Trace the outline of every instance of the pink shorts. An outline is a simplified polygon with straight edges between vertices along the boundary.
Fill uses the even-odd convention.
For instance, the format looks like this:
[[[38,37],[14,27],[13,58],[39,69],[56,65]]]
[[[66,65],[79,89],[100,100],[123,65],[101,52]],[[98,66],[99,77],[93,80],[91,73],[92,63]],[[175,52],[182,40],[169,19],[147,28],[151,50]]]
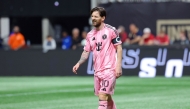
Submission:
[[[110,76],[103,78],[95,75],[94,78],[94,92],[97,97],[99,93],[100,92],[112,95],[114,94],[114,90],[116,82],[116,77],[115,76],[111,76],[110,78]],[[112,71],[110,71],[114,73],[116,72]]]

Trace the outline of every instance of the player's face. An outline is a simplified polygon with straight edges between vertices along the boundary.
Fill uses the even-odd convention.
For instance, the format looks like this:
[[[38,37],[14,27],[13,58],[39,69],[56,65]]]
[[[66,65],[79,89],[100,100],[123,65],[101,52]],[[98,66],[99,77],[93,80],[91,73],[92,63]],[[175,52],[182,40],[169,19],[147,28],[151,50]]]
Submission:
[[[101,24],[105,19],[105,17],[101,17],[98,11],[94,11],[91,16],[92,21],[92,25],[95,27],[99,27]]]

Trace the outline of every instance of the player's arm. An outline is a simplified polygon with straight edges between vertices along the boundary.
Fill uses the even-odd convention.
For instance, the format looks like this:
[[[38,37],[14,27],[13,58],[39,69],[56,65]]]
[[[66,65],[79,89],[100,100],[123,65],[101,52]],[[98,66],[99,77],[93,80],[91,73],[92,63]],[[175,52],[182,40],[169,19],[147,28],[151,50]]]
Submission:
[[[88,34],[87,33],[86,42],[86,43],[84,47],[84,51],[83,51],[80,59],[77,63],[73,68],[73,72],[76,74],[78,73],[76,72],[81,64],[82,64],[88,59],[91,49],[90,42],[88,38]]]
[[[122,44],[121,40],[117,31],[116,30],[113,32],[112,39],[112,43],[115,45],[117,53],[117,63],[115,71],[116,69],[116,77],[119,78],[122,74],[121,61],[122,63],[122,45],[120,44]]]
[[[78,73],[76,72],[80,66],[82,64],[88,59],[89,55],[90,52],[84,50],[79,61],[77,63],[73,68],[73,72],[76,74]]]
[[[83,64],[88,58],[89,54],[89,52],[84,50],[79,61],[78,62],[79,65]]]
[[[117,78],[121,76],[122,74],[122,69],[121,65],[122,61],[122,48],[121,44],[120,44],[116,46],[117,52],[117,59],[116,72],[116,76]]]

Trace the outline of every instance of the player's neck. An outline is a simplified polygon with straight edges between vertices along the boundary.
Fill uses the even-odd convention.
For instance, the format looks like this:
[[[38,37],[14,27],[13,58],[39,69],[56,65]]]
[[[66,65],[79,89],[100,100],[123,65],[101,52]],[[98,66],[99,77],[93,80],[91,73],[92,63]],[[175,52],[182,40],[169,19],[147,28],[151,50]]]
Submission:
[[[98,27],[96,27],[97,32],[98,31],[100,30],[104,27],[104,23],[100,23],[102,24]]]

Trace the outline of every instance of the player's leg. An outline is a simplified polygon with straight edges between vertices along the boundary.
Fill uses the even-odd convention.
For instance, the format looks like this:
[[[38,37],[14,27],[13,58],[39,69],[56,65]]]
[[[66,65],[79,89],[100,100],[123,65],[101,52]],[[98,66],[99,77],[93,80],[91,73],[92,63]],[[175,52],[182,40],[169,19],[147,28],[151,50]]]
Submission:
[[[100,92],[99,95],[99,105],[98,109],[117,109],[113,99],[112,99],[111,95]]]
[[[108,106],[108,94],[106,94],[102,92],[100,92],[98,98],[99,96],[99,105],[98,109],[109,109],[107,108]]]
[[[101,82],[101,79],[99,77],[95,76],[94,77],[94,94],[99,97],[99,105],[98,109],[107,109],[107,100],[105,98],[104,93],[101,94],[99,93],[101,85],[100,86]]]
[[[111,95],[108,95],[108,105],[107,109],[117,109],[115,104],[114,100],[113,100]]]
[[[99,100],[105,101],[102,103],[107,103],[106,106],[107,104],[107,108],[104,109],[116,109],[116,108],[115,104],[111,96],[114,92],[114,90],[116,79],[117,78],[113,77],[111,78],[103,79],[100,83],[101,85],[99,93]]]
[[[96,76],[94,76],[94,93],[97,97],[99,95],[99,91],[101,86],[100,85],[100,79]]]
[[[108,108],[106,109],[117,109],[116,106],[116,105],[111,95],[114,93],[115,83],[116,83],[116,79],[113,79],[112,82],[112,89],[109,95],[108,96]]]

